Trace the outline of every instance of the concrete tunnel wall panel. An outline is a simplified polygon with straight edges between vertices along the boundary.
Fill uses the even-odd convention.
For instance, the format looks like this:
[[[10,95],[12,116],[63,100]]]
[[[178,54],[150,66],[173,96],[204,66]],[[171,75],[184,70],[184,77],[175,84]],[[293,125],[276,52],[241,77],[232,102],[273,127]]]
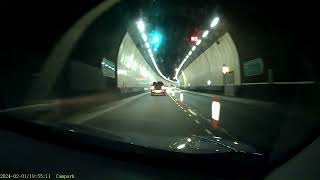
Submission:
[[[167,86],[170,83],[163,79],[155,72],[153,70],[146,61],[143,57],[139,50],[128,33],[126,33],[121,43],[118,55],[117,64],[117,86],[120,88],[146,88],[150,86],[154,81],[163,81]]]
[[[215,43],[212,45],[183,70],[186,77],[186,82],[184,82],[184,79],[180,73],[179,78],[183,85],[200,86],[206,86],[209,79],[212,82],[211,85],[219,86],[223,86],[223,80],[222,67],[225,63],[234,74],[234,84],[239,85],[241,84],[240,68],[239,63],[239,58],[238,54],[237,49],[229,33],[225,33],[223,36],[218,39],[219,44]]]

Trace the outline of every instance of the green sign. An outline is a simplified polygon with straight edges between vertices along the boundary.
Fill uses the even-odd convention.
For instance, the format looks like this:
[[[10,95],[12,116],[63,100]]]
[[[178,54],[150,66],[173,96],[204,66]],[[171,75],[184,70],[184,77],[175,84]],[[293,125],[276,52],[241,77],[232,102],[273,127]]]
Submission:
[[[243,63],[244,76],[255,76],[263,74],[264,70],[264,67],[262,58],[256,58],[256,59],[248,61]]]
[[[115,78],[115,65],[112,61],[108,60],[105,58],[104,57],[101,63],[102,67],[102,71],[103,75],[108,77]]]

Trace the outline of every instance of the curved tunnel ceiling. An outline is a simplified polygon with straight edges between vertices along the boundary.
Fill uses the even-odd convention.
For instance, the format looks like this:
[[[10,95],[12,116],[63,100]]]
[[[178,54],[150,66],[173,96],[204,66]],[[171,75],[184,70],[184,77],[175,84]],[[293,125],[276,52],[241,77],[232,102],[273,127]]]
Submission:
[[[182,3],[183,1],[148,1],[140,0],[133,3],[126,1],[114,8],[108,13],[102,11],[102,14],[91,28],[104,26],[113,29],[104,33],[103,30],[98,33],[93,33],[97,31],[87,29],[74,48],[71,57],[95,66],[99,67],[101,61],[100,57],[105,56],[116,61],[120,43],[130,23],[136,19],[141,15],[148,16],[147,11],[148,6],[153,3],[164,2],[162,7],[178,5],[183,11],[188,8],[193,9],[196,7],[209,14],[215,11],[215,7],[219,7],[217,11],[223,15],[226,25],[225,25],[238,48],[240,60],[249,60],[258,56],[262,56],[269,60],[266,65],[272,67],[281,67],[274,70],[277,73],[283,71],[282,66],[289,64],[293,67],[298,67],[302,56],[307,55],[305,49],[312,48],[310,43],[304,43],[304,35],[300,33],[299,28],[296,28],[297,22],[309,22],[302,16],[289,16],[295,13],[297,9],[288,9],[287,14],[282,14],[285,7],[275,6],[272,2],[254,3],[247,3],[244,1],[239,2],[221,1],[197,1],[194,3]],[[168,34],[175,34],[175,30],[179,35],[170,37],[170,41],[173,45],[166,50],[163,58],[169,61],[161,68],[168,73],[172,72],[175,64],[181,60],[176,56],[184,56],[183,52],[187,53],[188,46],[185,45],[185,39],[180,39],[180,34],[185,34],[186,31],[192,31],[194,27],[189,27],[191,25],[201,29],[202,25],[209,21],[205,18],[200,16],[198,18],[189,18],[187,24],[188,28],[178,28],[179,23],[175,23],[171,26]],[[298,79],[302,77],[301,75],[294,75],[293,68],[287,68],[288,73],[281,73],[277,76],[280,80],[291,78],[293,73],[294,79]],[[149,22],[155,25],[160,17],[161,22],[166,23],[166,16],[170,20],[169,11]],[[294,47],[290,44],[298,44],[300,43],[307,44],[302,51],[298,51],[299,47]],[[185,18],[189,14],[192,16],[196,15],[188,11],[179,17]],[[293,51],[299,53],[295,55],[288,53]],[[248,81],[255,81],[259,79],[248,79]],[[84,50],[89,54],[83,55]],[[267,10],[272,8],[272,12]],[[154,17],[150,15],[150,20]],[[176,51],[181,51],[182,55],[181,54]],[[278,61],[284,59],[287,61]],[[102,20],[107,17],[106,21]],[[111,26],[110,22],[114,22]],[[102,42],[101,44],[96,42]]]
[[[280,13],[280,7],[274,7],[273,15],[267,15],[266,9],[272,7],[272,3],[257,3],[242,1],[237,2],[223,1],[208,1],[202,0],[194,2],[187,2],[178,0],[172,1],[146,1],[142,0],[133,2],[131,1],[125,1],[100,17],[93,24],[83,35],[73,52],[72,58],[80,60],[92,65],[99,66],[100,61],[99,57],[106,57],[115,61],[121,41],[124,35],[139,17],[145,17],[151,28],[156,28],[163,32],[165,39],[164,43],[159,49],[159,53],[156,57],[159,68],[166,76],[174,76],[174,70],[180,63],[191,47],[189,41],[190,35],[193,31],[202,30],[207,26],[214,15],[218,14],[224,19],[219,26],[220,30],[215,37],[208,42],[207,48],[219,37],[223,34],[228,31],[239,49],[239,58],[248,60],[260,55],[264,48],[270,46],[271,40],[265,38],[267,34],[273,36],[272,40],[288,38],[284,37],[274,36],[279,31],[285,34],[281,24],[284,19],[276,18]],[[144,44],[135,39],[141,39],[139,33],[131,32],[131,35],[141,52],[145,51]],[[289,37],[295,33],[291,31],[285,36]],[[154,67],[149,58],[148,62],[153,69]],[[192,59],[185,64],[191,63]],[[112,27],[109,23],[112,22]]]

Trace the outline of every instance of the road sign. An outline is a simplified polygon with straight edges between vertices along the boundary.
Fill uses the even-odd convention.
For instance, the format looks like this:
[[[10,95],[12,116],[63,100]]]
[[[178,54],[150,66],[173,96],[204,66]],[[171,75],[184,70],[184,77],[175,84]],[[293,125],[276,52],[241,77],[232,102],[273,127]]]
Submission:
[[[243,63],[244,76],[255,76],[263,74],[264,70],[264,67],[262,58],[256,58],[256,59],[248,61]]]

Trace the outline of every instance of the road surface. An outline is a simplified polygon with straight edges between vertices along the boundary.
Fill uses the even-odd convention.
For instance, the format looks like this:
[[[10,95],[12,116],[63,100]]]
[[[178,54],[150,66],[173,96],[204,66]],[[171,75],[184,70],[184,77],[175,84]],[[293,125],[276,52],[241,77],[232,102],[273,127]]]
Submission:
[[[277,136],[277,128],[281,127],[279,119],[283,119],[282,110],[277,107],[270,106],[266,107],[253,103],[243,102],[221,99],[221,107],[219,123],[219,128],[214,130],[211,126],[211,105],[213,95],[202,96],[201,94],[178,90],[173,94],[169,93],[165,96],[151,96],[150,93],[141,94],[134,97],[127,98],[132,100],[128,101],[125,99],[119,104],[106,103],[105,108],[101,108],[93,113],[84,113],[66,119],[52,117],[54,123],[59,119],[59,123],[66,124],[74,124],[93,128],[98,130],[102,130],[119,134],[135,134],[144,137],[157,137],[161,139],[178,138],[186,137],[194,135],[213,138],[219,137],[233,141],[240,141],[253,146],[257,147],[257,145],[266,146],[271,145]],[[31,110],[26,109],[22,112],[29,112],[40,121],[45,121],[43,116],[39,116],[39,112],[33,108]],[[179,101],[181,92],[184,96],[183,101]],[[21,113],[20,116],[26,118],[25,113]],[[36,108],[39,110],[41,106]],[[17,114],[15,110],[13,113]]]
[[[168,96],[152,96],[149,94],[141,97],[120,107],[95,118],[88,120],[81,125],[91,126],[91,127],[107,129],[117,132],[129,132],[152,136],[171,137],[182,137],[194,135],[204,136],[208,136],[218,135],[210,128],[210,119],[197,112],[201,109],[192,108],[188,104],[181,102],[174,96],[166,95]]]

